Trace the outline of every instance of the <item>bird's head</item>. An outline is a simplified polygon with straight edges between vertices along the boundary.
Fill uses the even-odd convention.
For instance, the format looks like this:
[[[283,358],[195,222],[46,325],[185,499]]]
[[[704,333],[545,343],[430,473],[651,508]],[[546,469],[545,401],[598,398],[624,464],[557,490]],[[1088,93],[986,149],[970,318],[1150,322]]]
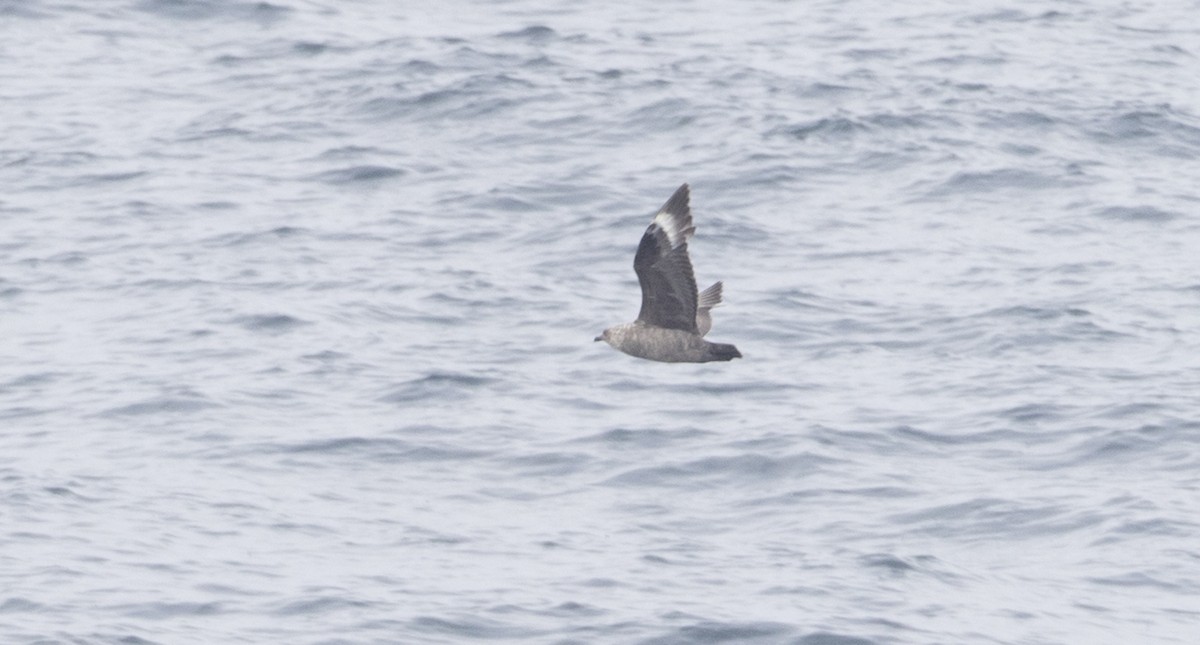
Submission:
[[[608,342],[610,339],[610,329],[605,329],[600,336],[595,337],[594,341],[596,342],[603,341]]]

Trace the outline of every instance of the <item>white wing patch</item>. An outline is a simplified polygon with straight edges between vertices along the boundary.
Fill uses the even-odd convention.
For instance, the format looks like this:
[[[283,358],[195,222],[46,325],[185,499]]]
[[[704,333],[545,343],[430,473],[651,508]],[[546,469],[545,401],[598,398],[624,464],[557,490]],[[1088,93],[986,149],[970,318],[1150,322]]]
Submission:
[[[672,249],[679,247],[682,244],[687,242],[694,233],[695,229],[692,225],[683,229],[681,219],[664,210],[657,213],[653,221],[666,234]]]

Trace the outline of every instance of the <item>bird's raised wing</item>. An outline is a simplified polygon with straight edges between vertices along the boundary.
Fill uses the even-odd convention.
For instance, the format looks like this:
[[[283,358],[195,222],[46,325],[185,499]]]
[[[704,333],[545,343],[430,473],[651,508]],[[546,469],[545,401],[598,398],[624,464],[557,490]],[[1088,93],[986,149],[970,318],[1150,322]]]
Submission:
[[[689,203],[689,187],[685,182],[658,212],[642,238],[635,257],[634,266],[642,291],[642,305],[637,319],[649,325],[697,333],[697,289],[692,266],[688,255],[687,242],[694,233]]]

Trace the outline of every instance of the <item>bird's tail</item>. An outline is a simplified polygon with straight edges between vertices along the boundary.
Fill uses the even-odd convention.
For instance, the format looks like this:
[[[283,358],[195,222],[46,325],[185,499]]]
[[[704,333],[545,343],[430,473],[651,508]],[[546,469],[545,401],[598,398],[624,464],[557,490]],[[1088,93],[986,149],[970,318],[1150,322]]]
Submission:
[[[731,344],[709,343],[709,360],[714,361],[728,361],[737,358],[741,358],[742,356],[736,347]]]

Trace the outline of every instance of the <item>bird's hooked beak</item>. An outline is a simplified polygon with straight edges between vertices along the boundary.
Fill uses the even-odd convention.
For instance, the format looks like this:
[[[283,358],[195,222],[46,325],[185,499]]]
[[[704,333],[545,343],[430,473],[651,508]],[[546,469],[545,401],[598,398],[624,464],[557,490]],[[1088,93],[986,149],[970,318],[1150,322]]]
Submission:
[[[603,337],[602,336],[598,336],[594,338],[594,342],[602,341],[603,339]]]

